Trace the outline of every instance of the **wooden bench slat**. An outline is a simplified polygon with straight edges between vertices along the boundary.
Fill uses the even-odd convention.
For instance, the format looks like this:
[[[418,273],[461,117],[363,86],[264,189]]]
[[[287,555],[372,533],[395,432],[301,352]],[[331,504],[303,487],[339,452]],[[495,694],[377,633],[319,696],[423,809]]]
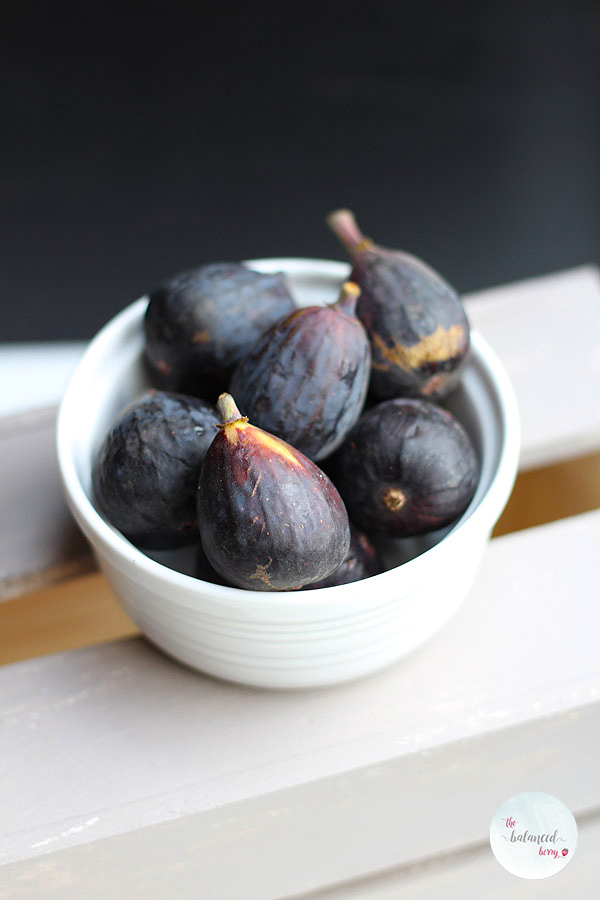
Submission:
[[[521,469],[527,469],[590,452],[600,448],[600,271],[592,265],[478,292],[464,299],[471,323],[488,339],[508,371],[518,399],[522,423]]]
[[[335,887],[300,897],[294,900],[441,900],[483,897],[487,900],[530,900],[533,896],[531,880],[510,877],[502,871],[487,842],[486,844],[434,859],[426,860],[400,870],[367,881]],[[543,900],[564,900],[565,896],[592,900],[596,896],[598,887],[598,872],[596,847],[600,844],[600,816],[584,816],[578,822],[578,845],[581,849],[575,865],[569,864],[559,877],[550,877],[543,881]]]
[[[600,784],[594,774],[600,751],[600,662],[597,651],[599,582],[589,572],[600,541],[600,510],[492,541],[474,589],[460,611],[439,635],[405,661],[369,679],[328,690],[285,693],[254,691],[204,678],[179,666],[138,638],[0,668],[4,833],[0,851],[7,872],[39,889],[43,872],[55,865],[80,888],[95,866],[107,868],[134,839],[146,867],[186,863],[194,877],[215,878],[218,867],[233,889],[251,849],[265,865],[264,884],[292,894],[482,840],[494,810],[512,793],[532,788],[532,777],[576,812],[600,806]],[[365,839],[350,853],[327,855],[318,820],[351,844],[358,824]],[[274,839],[287,864],[285,869],[268,870]],[[410,809],[420,810],[403,841],[403,816]],[[157,852],[162,839],[171,856]],[[124,870],[122,890],[133,874]],[[307,871],[318,881],[307,883]]]
[[[30,591],[43,584],[56,582],[91,569],[93,562],[87,542],[75,524],[66,504],[59,473],[55,445],[56,409],[45,409],[0,420],[0,601]]]

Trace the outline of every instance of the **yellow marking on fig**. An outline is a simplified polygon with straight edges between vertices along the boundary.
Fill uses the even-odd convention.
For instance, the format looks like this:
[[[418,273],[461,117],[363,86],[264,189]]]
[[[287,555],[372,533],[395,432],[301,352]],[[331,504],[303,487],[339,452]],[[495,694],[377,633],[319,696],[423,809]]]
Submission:
[[[206,329],[194,332],[191,339],[191,342],[196,344],[199,343],[206,343],[211,341],[211,337],[210,332]]]
[[[362,291],[359,285],[351,281],[345,281],[342,285],[338,299],[334,304],[330,305],[330,308],[340,311],[351,317],[355,315],[357,299]]]
[[[230,444],[235,445],[238,443],[239,436],[238,432],[243,430],[247,427],[247,417],[243,417],[234,422],[221,424],[216,427],[222,430],[227,440]]]
[[[297,468],[303,468],[301,461],[296,456],[293,452],[291,447],[278,438],[258,428],[254,428],[252,438],[257,440],[265,448],[280,456]]]
[[[248,417],[241,415],[232,396],[226,392],[219,396],[217,403],[217,409],[223,422],[218,427],[223,430],[224,435],[230,444],[234,445],[238,443],[240,433],[247,432],[247,440],[254,441],[259,444],[265,449],[283,458],[297,468],[303,469],[303,465],[294,453],[292,447],[282,440],[259,428],[251,425],[248,421]]]
[[[371,336],[375,346],[387,363],[373,360],[373,367],[380,370],[388,370],[390,364],[398,367],[406,371],[414,370],[426,362],[437,362],[452,358],[463,351],[465,340],[464,326],[452,325],[449,329],[445,329],[440,325],[433,333],[424,337],[415,345],[408,347],[402,345],[396,341],[392,347],[388,346],[378,334],[372,332]]]
[[[407,502],[405,495],[399,488],[390,487],[383,495],[382,499],[385,505],[391,512],[395,512],[401,509]]]
[[[254,496],[257,490],[261,480],[262,476],[262,472],[259,472],[258,477],[255,483],[252,491],[251,494],[252,498]]]
[[[232,396],[227,393],[222,393],[219,397],[217,403],[217,410],[223,422],[216,427],[222,430],[228,442],[233,445],[237,444],[238,440],[238,428],[241,429],[247,426],[248,421],[248,417],[242,416],[238,409]]]
[[[267,569],[271,566],[272,562],[272,557],[269,557],[269,560],[266,565],[258,564],[255,572],[253,575],[249,576],[249,580],[259,580],[270,587],[272,587]]]
[[[358,284],[352,281],[348,281],[343,283],[341,290],[341,296],[352,296],[357,297],[361,294],[361,289]]]
[[[425,396],[431,396],[444,387],[448,378],[447,374],[443,373],[438,373],[430,378],[422,388],[421,393]]]

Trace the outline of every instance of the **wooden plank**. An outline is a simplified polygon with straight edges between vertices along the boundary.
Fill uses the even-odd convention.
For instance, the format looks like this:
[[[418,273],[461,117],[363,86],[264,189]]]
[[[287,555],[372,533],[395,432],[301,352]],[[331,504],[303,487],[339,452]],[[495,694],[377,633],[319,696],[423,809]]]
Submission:
[[[120,638],[139,634],[139,630],[121,608],[105,580],[99,573],[73,578],[63,583],[0,604],[0,665]]]
[[[494,530],[494,535],[506,534],[518,530],[551,522],[563,518],[600,508],[600,453],[596,453],[519,473],[507,505]]]
[[[56,407],[66,387],[70,377],[86,346],[86,342],[65,341],[61,342],[48,342],[0,344],[0,419],[29,412]]]
[[[0,599],[6,599],[75,574],[91,570],[94,565],[89,546],[68,511],[61,485],[55,447],[55,409],[42,409],[0,419]]]
[[[0,900],[103,900],[107,897],[141,896],[149,900],[163,900],[166,894],[191,900],[199,896],[219,900],[258,900],[299,896],[335,882],[362,878],[390,868],[416,852],[417,864],[424,858],[417,850],[427,846],[438,856],[483,841],[495,810],[516,790],[527,789],[540,782],[578,813],[585,794],[565,766],[577,759],[588,767],[593,761],[588,750],[597,751],[597,710],[560,716],[484,735],[466,745],[459,743],[433,749],[429,756],[415,755],[301,785],[196,814],[174,818],[114,837],[95,841],[0,868]],[[98,827],[106,810],[71,827],[66,831],[88,834]],[[511,897],[512,878],[494,861],[508,893]],[[565,871],[577,866],[577,856]],[[541,751],[537,740],[546,742]],[[573,743],[583,749],[578,755]]]
[[[507,369],[518,398],[522,423],[521,469],[528,469],[596,451],[600,446],[600,272],[594,265],[498,287],[468,295],[465,302],[470,321],[489,341]]]
[[[525,900],[534,896],[543,896],[544,900],[562,900],[566,897],[593,898],[598,895],[598,859],[597,848],[600,843],[600,814],[581,816],[578,821],[578,847],[575,864],[571,863],[558,876],[547,878],[539,888],[530,881],[512,876],[499,866],[488,843],[428,860],[367,880],[298,896],[293,900],[404,900],[462,900],[466,898],[483,897],[487,900]]]
[[[493,540],[470,598],[441,634],[407,660],[369,679],[328,690],[287,693],[253,691],[202,677],[172,662],[139,639],[7,666],[0,670],[4,830],[0,852],[13,896],[102,896],[102,891],[125,892],[132,883],[148,886],[147,896],[156,896],[163,877],[180,896],[192,896],[190,885],[204,884],[207,896],[249,897],[239,885],[255,885],[255,896],[283,896],[354,878],[484,840],[492,814],[505,799],[520,790],[543,789],[560,797],[576,814],[600,806],[600,784],[595,773],[600,750],[600,661],[597,654],[598,578],[590,568],[600,539],[600,511]]]
[[[91,570],[95,565],[88,546],[67,509],[59,478],[55,448],[55,427],[57,406],[73,371],[86,346],[85,342],[50,342],[30,344],[0,344],[0,509],[0,600],[23,594]]]

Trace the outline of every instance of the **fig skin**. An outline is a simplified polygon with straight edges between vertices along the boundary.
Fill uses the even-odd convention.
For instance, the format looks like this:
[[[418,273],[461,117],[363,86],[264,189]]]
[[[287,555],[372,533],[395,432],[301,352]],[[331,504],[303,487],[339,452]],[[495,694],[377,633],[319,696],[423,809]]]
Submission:
[[[479,475],[478,461],[471,441],[464,428],[452,414],[430,401],[419,398],[398,398],[382,402],[363,414],[332,461],[330,471],[351,517],[361,528],[370,533],[383,533],[395,538],[425,534],[450,524],[464,512],[475,492]]]
[[[283,439],[315,461],[323,460],[337,448],[358,418],[364,405],[370,374],[370,346],[365,330],[354,314],[359,290],[353,283],[345,283],[337,303],[327,307],[314,306],[298,310],[278,322],[265,332],[256,344],[239,362],[232,377],[230,388],[243,412],[258,426]]]
[[[225,586],[230,586],[230,583],[213,568],[208,560],[200,542],[197,548],[194,570],[194,577],[204,581]]]
[[[217,405],[223,422],[205,457],[198,485],[198,519],[203,549],[211,566],[231,584],[251,590],[292,590],[326,577],[338,567],[347,553],[350,539],[348,516],[338,492],[327,476],[309,459],[284,441],[252,425],[241,415],[230,395],[222,394]]]
[[[214,387],[224,388],[237,361],[255,342],[266,328],[296,308],[282,273],[263,274],[237,263],[214,263],[181,273],[167,281],[151,294],[144,321],[146,361],[158,384],[202,396],[214,396]]]
[[[357,307],[357,314],[368,332],[372,349],[371,391],[379,400],[400,396],[421,396],[438,399],[444,397],[457,385],[461,369],[469,348],[470,334],[469,323],[460,299],[455,290],[433,269],[417,257],[404,252],[380,247],[362,234],[350,210],[338,210],[327,216],[327,222],[348,250],[353,266],[351,279],[359,284],[362,290]]]
[[[343,561],[333,573],[324,579],[305,586],[305,590],[327,587],[351,583],[370,577],[383,571],[383,564],[378,550],[367,535],[350,522],[350,543],[348,551]]]
[[[136,546],[149,549],[169,549],[197,542],[199,538],[196,517],[196,489],[202,461],[215,435],[219,419],[215,408],[203,400],[180,394],[151,390],[135,398],[120,414],[106,436],[96,456],[92,470],[92,485],[96,506],[109,522]]]

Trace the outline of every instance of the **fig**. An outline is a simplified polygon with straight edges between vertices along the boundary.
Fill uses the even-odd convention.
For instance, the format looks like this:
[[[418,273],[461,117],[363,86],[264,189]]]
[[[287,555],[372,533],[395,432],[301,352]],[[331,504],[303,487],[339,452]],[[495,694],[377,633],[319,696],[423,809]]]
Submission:
[[[168,549],[199,541],[196,517],[196,491],[202,460],[215,435],[219,418],[213,406],[198,398],[174,393],[150,390],[137,397],[122,411],[106,436],[96,456],[92,470],[92,484],[96,506],[109,522],[136,546],[151,549]]]
[[[211,566],[230,583],[251,590],[292,590],[326,577],[338,567],[347,553],[350,538],[348,516],[338,492],[330,480],[310,459],[279,438],[249,423],[247,417],[241,415],[231,394],[221,394],[217,406],[223,422],[203,461],[198,488],[198,521],[203,549]]]
[[[344,284],[337,302],[329,306],[313,306],[297,310],[279,321],[264,333],[255,345],[239,362],[233,374],[230,387],[242,411],[258,426],[288,442],[315,461],[323,460],[338,447],[361,413],[367,390],[370,371],[370,351],[368,338],[362,325],[354,315],[359,288],[349,281]]]
[[[196,550],[195,563],[193,571],[194,577],[209,582],[226,586],[230,583],[213,568],[207,558],[201,543],[199,543]]]
[[[479,474],[478,462],[472,442],[462,425],[450,412],[423,398],[397,398],[381,402],[362,415],[331,462],[330,471],[352,519],[367,532],[384,533],[393,537],[404,537],[428,533],[450,524],[465,511],[475,491]]]
[[[356,312],[369,334],[372,351],[371,391],[379,400],[402,396],[444,397],[456,386],[469,345],[469,323],[461,301],[456,292],[440,275],[420,259],[405,252],[382,248],[363,236],[351,211],[340,209],[327,216],[327,222],[349,252],[353,266],[351,277],[362,288]]]
[[[369,537],[350,521],[350,543],[348,551],[343,561],[333,573],[324,579],[305,586],[305,590],[351,583],[377,574],[383,570],[383,564],[377,549]]]
[[[286,286],[283,274],[263,274],[237,263],[215,263],[184,272],[166,281],[151,294],[144,320],[146,361],[160,384],[202,396],[211,396],[216,386],[224,387],[237,361],[255,342],[265,329],[296,308]]]

